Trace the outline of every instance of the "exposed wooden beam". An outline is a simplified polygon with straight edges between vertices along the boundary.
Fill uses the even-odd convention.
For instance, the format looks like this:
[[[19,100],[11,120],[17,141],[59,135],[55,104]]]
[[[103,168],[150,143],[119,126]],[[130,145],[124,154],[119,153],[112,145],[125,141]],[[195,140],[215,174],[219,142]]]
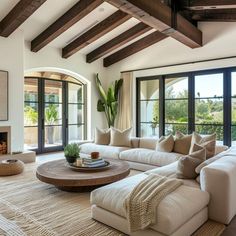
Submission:
[[[31,51],[36,52],[43,48],[44,47],[68,29],[92,11],[101,4],[103,3],[103,0],[80,0],[71,8],[64,14],[59,18],[45,30],[34,39],[31,43]]]
[[[213,10],[207,10],[191,11],[187,11],[188,15],[190,16],[192,20],[199,21],[203,21],[222,22],[236,22],[236,9],[217,9]],[[184,14],[186,14],[185,12]]]
[[[14,7],[6,16],[0,23],[0,36],[7,37],[12,33],[27,19],[45,2],[47,1],[45,0],[22,0],[18,2]]]
[[[152,33],[124,48],[105,58],[103,63],[105,67],[107,67],[113,64],[130,56],[152,45],[168,37],[169,36],[167,36],[163,34],[158,31],[157,31],[153,33]]]
[[[190,2],[189,0],[187,4],[186,2],[186,6],[188,9],[195,10],[201,10],[218,9],[229,9],[236,8],[236,1],[234,0],[199,0],[191,0]]]
[[[174,38],[184,44],[192,48],[196,48],[202,46],[202,32],[199,30],[187,20],[179,14],[177,12],[176,19],[176,24],[173,28],[172,21],[172,11],[170,7],[166,5],[160,0],[105,0],[115,6],[121,10],[129,14],[155,29],[168,35]]]
[[[118,10],[107,18],[93,27],[82,35],[80,36],[68,45],[62,49],[62,56],[63,58],[67,58],[71,56],[80,50],[98,39],[115,28],[131,18],[131,16],[123,12]]]
[[[90,63],[100,58],[118,48],[139,36],[147,32],[153,28],[150,27],[143,23],[138,23],[138,24],[114,38],[109,41],[96,49],[88,54],[86,57],[87,62]]]

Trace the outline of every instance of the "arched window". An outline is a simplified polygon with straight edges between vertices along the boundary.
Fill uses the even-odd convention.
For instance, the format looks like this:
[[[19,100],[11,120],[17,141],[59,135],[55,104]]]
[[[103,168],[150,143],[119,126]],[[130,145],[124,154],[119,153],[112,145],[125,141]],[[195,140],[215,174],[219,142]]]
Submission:
[[[86,118],[85,120],[86,112],[86,85],[80,81],[68,75],[55,72],[34,72],[26,75],[25,77],[24,94],[25,94],[24,109],[24,126],[25,124],[24,140],[26,149],[33,149],[40,153],[50,151],[62,150],[64,146],[68,143],[86,139]]]

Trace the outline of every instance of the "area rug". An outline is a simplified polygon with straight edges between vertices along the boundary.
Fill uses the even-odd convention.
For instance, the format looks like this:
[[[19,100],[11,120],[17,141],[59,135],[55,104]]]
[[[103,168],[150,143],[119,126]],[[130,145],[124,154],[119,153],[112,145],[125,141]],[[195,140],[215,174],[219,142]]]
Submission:
[[[27,164],[25,170],[22,174],[14,176],[0,178],[0,235],[29,236],[33,235],[36,236],[81,236],[120,236],[125,235],[112,228],[91,219],[91,215],[89,199],[89,193],[70,193],[61,191],[50,185],[40,182],[35,176],[36,166],[38,165],[34,164]],[[219,236],[222,231],[224,226],[210,221],[193,236]]]

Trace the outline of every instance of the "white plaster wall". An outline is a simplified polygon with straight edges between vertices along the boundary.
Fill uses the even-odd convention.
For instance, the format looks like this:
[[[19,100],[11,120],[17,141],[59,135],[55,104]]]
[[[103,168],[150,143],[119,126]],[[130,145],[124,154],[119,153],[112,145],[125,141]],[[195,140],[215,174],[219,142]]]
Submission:
[[[23,66],[24,50],[24,39],[22,31],[17,31],[7,38],[0,37],[0,70],[4,70],[9,72],[9,121],[0,121],[0,126],[11,126],[11,151],[19,151],[23,150],[24,138],[23,106],[23,102],[24,100],[23,96],[24,74]]]
[[[74,55],[68,59],[63,59],[61,56],[61,50],[57,48],[46,47],[36,53],[30,51],[30,47],[29,43],[25,43],[25,63],[24,68],[26,72],[35,68],[46,68],[46,70],[50,70],[49,67],[61,70],[67,70],[72,73],[82,78],[82,80],[87,80],[89,83],[88,103],[89,103],[88,110],[88,123],[91,124],[88,128],[88,139],[93,138],[93,135],[95,127],[101,127],[105,128],[106,126],[105,118],[103,113],[98,113],[96,108],[97,104],[98,96],[97,91],[95,85],[95,74],[98,72],[102,81],[106,81],[106,70],[103,68],[101,60],[95,63],[90,64],[86,63],[85,55],[78,53]]]

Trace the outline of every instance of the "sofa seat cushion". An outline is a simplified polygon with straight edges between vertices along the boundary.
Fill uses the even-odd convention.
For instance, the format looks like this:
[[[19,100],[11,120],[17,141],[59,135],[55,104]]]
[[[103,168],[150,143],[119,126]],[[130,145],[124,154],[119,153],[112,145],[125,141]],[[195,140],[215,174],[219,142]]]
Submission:
[[[82,153],[90,155],[92,151],[93,152],[99,152],[101,157],[106,158],[113,158],[118,159],[119,157],[120,152],[126,150],[131,149],[127,147],[119,147],[104,145],[98,145],[94,143],[86,143],[81,145],[80,144],[81,152]]]
[[[175,231],[192,217],[206,207],[209,201],[209,194],[198,189],[182,185],[176,190],[170,194],[162,200],[158,207],[157,214],[157,224],[153,225],[151,228],[163,234],[168,235],[172,234]],[[122,180],[95,190],[91,194],[91,203],[99,207],[125,218],[126,214],[124,207],[124,200],[130,193],[138,183],[140,183],[143,179],[147,177],[147,174],[143,173]]]
[[[122,151],[120,154],[120,159],[132,162],[136,162],[146,164],[158,166],[162,166],[167,165],[176,161],[182,156],[184,155],[180,154],[171,152],[173,153],[171,153],[161,152],[153,150],[141,148],[136,148],[138,149],[133,149],[125,151]]]

